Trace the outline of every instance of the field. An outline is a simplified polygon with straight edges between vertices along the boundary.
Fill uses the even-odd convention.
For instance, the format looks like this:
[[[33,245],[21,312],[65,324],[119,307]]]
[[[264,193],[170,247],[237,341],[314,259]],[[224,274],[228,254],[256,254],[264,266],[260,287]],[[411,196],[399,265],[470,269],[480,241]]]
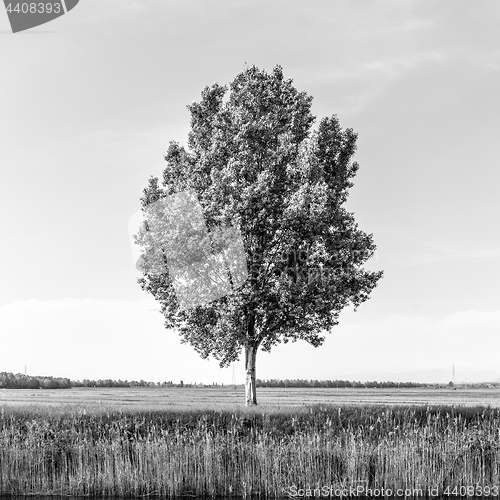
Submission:
[[[187,410],[208,410],[244,408],[244,387],[187,388],[85,388],[61,390],[16,390],[0,389],[0,405],[81,405],[116,409]],[[270,410],[292,408],[313,404],[324,405],[410,404],[415,405],[451,405],[500,407],[500,389],[469,388],[453,390],[448,388],[440,389],[300,389],[291,388],[283,389],[259,388],[257,394],[260,410]]]
[[[459,497],[500,496],[500,390],[403,389],[399,390],[260,389],[257,394],[262,404],[252,409],[244,409],[242,388],[232,388],[146,389],[0,390],[0,495],[113,496],[117,497],[172,496],[204,497],[227,496],[251,497],[340,496],[396,497],[437,496]]]

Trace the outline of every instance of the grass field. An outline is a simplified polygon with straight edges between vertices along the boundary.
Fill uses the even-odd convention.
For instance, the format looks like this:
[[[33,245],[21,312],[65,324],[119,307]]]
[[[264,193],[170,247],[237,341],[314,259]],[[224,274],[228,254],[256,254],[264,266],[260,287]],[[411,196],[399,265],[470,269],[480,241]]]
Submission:
[[[261,406],[249,409],[244,408],[242,389],[137,389],[23,390],[0,390],[0,495],[117,496],[206,496],[268,497],[346,495],[354,491],[371,496],[438,496],[457,497],[500,496],[500,408],[497,390],[452,391],[448,390],[259,389]],[[494,403],[488,408],[472,405]]]
[[[117,409],[134,408],[158,410],[163,409],[199,410],[210,409],[232,409],[244,407],[244,387],[231,387],[199,388],[88,388],[45,390],[18,390],[0,389],[0,405],[82,405]],[[500,389],[477,389],[473,388],[453,390],[449,389],[302,389],[291,388],[283,389],[259,388],[257,393],[259,408],[263,410],[284,408],[315,404],[352,405],[383,404],[414,404],[481,406],[500,407]]]

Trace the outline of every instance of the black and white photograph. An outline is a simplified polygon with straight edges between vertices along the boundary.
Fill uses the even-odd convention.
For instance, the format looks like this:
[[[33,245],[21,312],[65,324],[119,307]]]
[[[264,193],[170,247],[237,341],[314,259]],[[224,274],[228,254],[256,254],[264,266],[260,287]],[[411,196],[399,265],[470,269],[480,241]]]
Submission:
[[[0,496],[12,498],[357,498],[500,498],[500,142],[500,3],[491,0],[45,0],[4,0],[0,13]]]

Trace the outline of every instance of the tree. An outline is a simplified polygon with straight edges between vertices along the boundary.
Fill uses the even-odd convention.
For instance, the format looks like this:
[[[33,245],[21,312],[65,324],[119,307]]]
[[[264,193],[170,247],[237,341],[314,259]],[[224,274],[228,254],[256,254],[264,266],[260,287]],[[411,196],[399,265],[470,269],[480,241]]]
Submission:
[[[351,304],[356,308],[369,297],[383,273],[366,271],[362,266],[376,250],[372,235],[359,230],[353,214],[344,208],[358,165],[352,159],[356,149],[357,134],[351,129],[342,130],[336,115],[321,120],[316,130],[311,129],[316,118],[311,114],[312,97],[296,90],[291,79],[285,79],[281,67],[276,65],[271,74],[252,65],[237,75],[229,87],[215,84],[204,88],[200,101],[187,106],[191,116],[191,130],[188,136],[188,149],[171,140],[166,156],[162,185],[152,176],[141,200],[146,222],[135,238],[143,250],[139,285],[160,302],[166,328],[178,329],[184,343],[190,343],[203,359],[211,355],[224,367],[237,360],[244,349],[246,377],[246,405],[256,404],[256,355],[259,348],[265,351],[282,342],[303,340],[316,347],[324,342],[324,334],[337,324],[341,310]],[[188,190],[199,201],[207,230],[204,234],[198,220],[187,230],[179,220],[185,220],[186,200],[165,211],[165,202]],[[234,252],[221,252],[221,235],[227,235],[228,228],[241,234],[247,275],[235,278]],[[193,289],[207,299],[191,307],[184,307],[176,283],[193,283],[193,267],[196,275],[208,279]],[[230,293],[212,294],[214,282],[231,284]],[[209,277],[207,271],[216,261],[223,267]],[[224,258],[202,261],[209,251]],[[162,210],[149,210],[162,202]],[[200,218],[193,210],[190,219]]]

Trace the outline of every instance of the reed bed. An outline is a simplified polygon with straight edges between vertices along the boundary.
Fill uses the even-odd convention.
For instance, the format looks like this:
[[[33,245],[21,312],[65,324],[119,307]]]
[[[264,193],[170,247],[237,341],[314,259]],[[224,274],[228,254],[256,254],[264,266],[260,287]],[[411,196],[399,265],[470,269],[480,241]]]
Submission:
[[[495,488],[499,483],[500,451],[500,413],[498,409],[456,407],[318,406],[299,410],[263,413],[256,410],[193,412],[145,411],[141,412],[91,411],[85,408],[57,409],[3,407],[0,411],[0,494],[25,495],[116,496],[124,497],[151,496],[251,496],[274,497],[293,496],[308,488],[316,497],[328,487],[333,492],[363,485],[367,488],[401,489],[428,492],[430,488],[437,488],[441,494],[448,488],[474,487]]]

